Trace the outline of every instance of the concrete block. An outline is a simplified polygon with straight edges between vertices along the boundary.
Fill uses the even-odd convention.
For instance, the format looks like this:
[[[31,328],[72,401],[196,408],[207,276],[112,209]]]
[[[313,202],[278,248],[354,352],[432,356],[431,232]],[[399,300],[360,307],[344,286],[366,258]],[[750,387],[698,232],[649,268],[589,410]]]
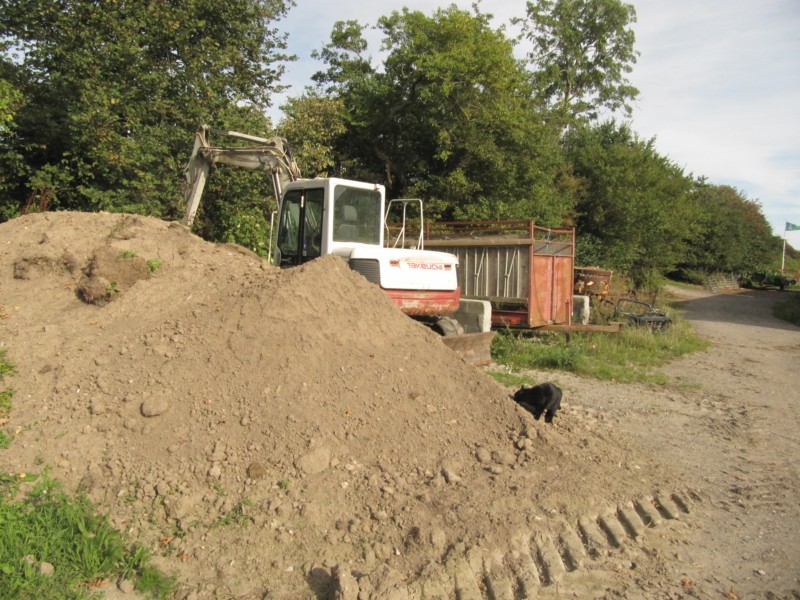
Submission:
[[[487,332],[491,330],[491,302],[483,300],[462,299],[461,299],[458,311],[451,316],[461,324],[465,333],[470,333]]]
[[[586,325],[589,324],[590,316],[590,299],[588,295],[573,295],[573,307],[572,322],[578,324]]]

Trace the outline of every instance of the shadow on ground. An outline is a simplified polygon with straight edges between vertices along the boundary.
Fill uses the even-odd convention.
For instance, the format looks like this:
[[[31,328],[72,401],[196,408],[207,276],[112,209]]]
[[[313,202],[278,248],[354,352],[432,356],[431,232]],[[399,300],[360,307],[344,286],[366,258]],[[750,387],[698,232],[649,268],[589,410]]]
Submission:
[[[734,324],[758,326],[791,331],[800,331],[800,327],[776,318],[772,314],[772,309],[774,305],[800,293],[795,291],[767,290],[744,290],[734,293],[728,293],[697,298],[679,299],[674,300],[674,306],[684,312],[686,318],[697,321],[726,322]]]

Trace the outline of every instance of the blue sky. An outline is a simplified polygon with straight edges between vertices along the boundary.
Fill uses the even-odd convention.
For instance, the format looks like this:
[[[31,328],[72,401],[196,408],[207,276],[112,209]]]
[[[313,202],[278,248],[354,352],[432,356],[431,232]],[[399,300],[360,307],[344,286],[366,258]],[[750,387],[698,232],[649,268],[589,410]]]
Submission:
[[[759,201],[776,235],[783,235],[786,220],[800,225],[800,1],[796,0],[632,0],[628,0],[637,10],[636,47],[641,54],[629,79],[641,92],[634,106],[632,126],[644,139],[655,137],[657,149],[689,173],[706,177],[713,183],[735,186],[751,199]],[[296,0],[297,5],[277,28],[289,34],[289,51],[297,55],[298,61],[289,64],[283,82],[291,87],[287,94],[299,95],[321,65],[310,57],[312,49],[319,49],[328,39],[334,21],[353,19],[373,26],[379,17],[404,6],[430,14],[437,6],[448,6],[450,2],[411,0],[350,0],[346,3],[321,0]],[[526,0],[483,0],[480,10],[494,14],[497,27],[515,16],[524,16]],[[376,32],[369,40],[373,57],[378,53],[380,39]],[[787,240],[800,249],[800,232],[789,232]],[[453,3],[468,9],[473,0],[459,0]],[[272,117],[278,118],[281,111],[275,110]]]

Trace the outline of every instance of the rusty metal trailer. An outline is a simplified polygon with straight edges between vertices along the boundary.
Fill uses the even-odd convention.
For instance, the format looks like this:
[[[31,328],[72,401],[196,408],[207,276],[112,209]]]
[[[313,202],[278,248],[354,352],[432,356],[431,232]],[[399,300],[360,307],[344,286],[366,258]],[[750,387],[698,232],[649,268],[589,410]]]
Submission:
[[[551,328],[570,327],[572,314],[575,241],[575,229],[556,229],[537,226],[533,221],[473,221],[424,223],[426,248],[454,253],[459,258],[458,279],[462,298],[488,300],[492,306],[492,325],[524,328]]]

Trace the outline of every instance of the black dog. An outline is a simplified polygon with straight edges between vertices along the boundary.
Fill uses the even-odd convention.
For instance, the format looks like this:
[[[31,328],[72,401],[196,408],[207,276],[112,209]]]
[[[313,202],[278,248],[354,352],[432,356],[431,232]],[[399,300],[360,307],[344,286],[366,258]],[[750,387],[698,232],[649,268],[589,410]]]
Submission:
[[[512,397],[520,406],[532,413],[537,421],[544,412],[546,423],[552,423],[554,417],[556,413],[560,408],[562,393],[561,388],[550,382],[546,382],[529,388],[524,386],[517,391]]]

